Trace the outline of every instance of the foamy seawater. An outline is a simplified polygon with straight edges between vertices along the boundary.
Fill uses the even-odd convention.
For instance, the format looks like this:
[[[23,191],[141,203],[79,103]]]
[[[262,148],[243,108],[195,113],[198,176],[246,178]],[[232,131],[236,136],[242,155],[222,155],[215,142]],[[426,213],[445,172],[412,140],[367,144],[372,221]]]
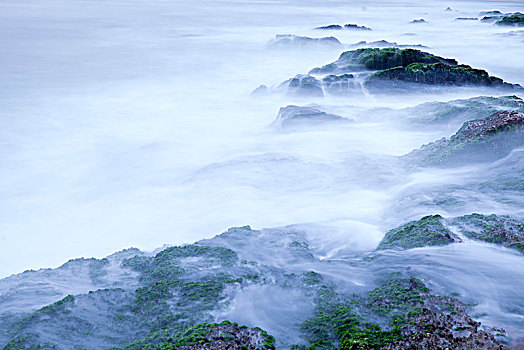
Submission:
[[[404,108],[430,101],[445,101],[487,94],[476,90],[446,90],[438,93],[389,96],[328,97],[302,99],[279,95],[254,99],[248,94],[260,84],[275,85],[295,75],[336,60],[345,47],[327,49],[269,50],[265,44],[277,34],[287,33],[316,37],[333,35],[345,45],[363,41],[387,40],[396,43],[427,46],[426,51],[483,69],[510,82],[524,84],[522,36],[506,34],[517,29],[453,19],[478,15],[480,11],[496,9],[506,12],[524,11],[522,1],[413,3],[400,1],[361,2],[313,1],[65,1],[51,0],[19,2],[7,0],[0,3],[0,75],[0,145],[0,192],[0,277],[39,267],[55,267],[74,257],[102,257],[131,245],[147,251],[166,244],[177,244],[209,238],[231,226],[248,224],[256,228],[312,223],[329,226],[331,235],[321,235],[325,245],[335,247],[342,239],[351,241],[355,250],[373,249],[388,229],[426,214],[458,215],[475,211],[524,217],[524,200],[520,194],[494,196],[468,188],[450,191],[452,185],[478,181],[497,168],[486,165],[444,171],[430,170],[412,173],[398,166],[397,157],[436,139],[453,134],[457,128],[408,127],[388,113],[377,113],[375,107]],[[286,132],[269,127],[283,105],[311,103],[330,106],[357,123]],[[312,28],[333,23],[354,23],[371,27],[372,31],[321,32]],[[438,198],[450,192],[465,204],[451,207]],[[409,23],[423,17],[428,23]]]

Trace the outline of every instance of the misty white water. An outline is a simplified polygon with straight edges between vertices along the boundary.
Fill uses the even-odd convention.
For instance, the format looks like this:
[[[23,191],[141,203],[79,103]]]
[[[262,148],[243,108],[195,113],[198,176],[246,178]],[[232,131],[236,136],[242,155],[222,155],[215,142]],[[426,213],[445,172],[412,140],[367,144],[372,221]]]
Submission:
[[[257,228],[302,224],[318,251],[331,258],[354,252],[374,249],[387,230],[427,214],[458,215],[474,212],[504,214],[524,218],[523,194],[487,194],[463,185],[480,182],[504,164],[522,161],[522,151],[514,152],[498,163],[410,173],[398,166],[396,157],[437,139],[455,133],[457,126],[447,128],[409,127],[391,115],[372,112],[373,107],[402,108],[429,101],[442,101],[479,96],[487,91],[464,90],[412,95],[296,99],[279,95],[254,99],[248,94],[260,84],[275,85],[295,75],[334,61],[344,49],[267,50],[266,43],[277,34],[287,33],[317,37],[334,35],[344,44],[385,39],[402,44],[420,44],[429,47],[425,50],[482,69],[511,83],[524,84],[522,35],[503,35],[516,30],[479,22],[453,21],[456,17],[477,16],[480,11],[524,12],[523,1],[439,1],[430,3],[399,1],[112,1],[4,0],[0,5],[0,167],[0,277],[39,267],[55,267],[74,257],[101,257],[130,246],[150,251],[164,244],[180,244],[214,236],[229,227],[247,224]],[[476,311],[488,317],[487,323],[522,324],[523,301],[507,303],[523,286],[524,259],[504,249],[469,244],[459,247],[418,249],[386,258],[374,268],[389,269],[410,262],[416,271],[434,275],[436,291],[464,289],[461,294],[483,302]],[[269,126],[283,105],[311,103],[333,106],[339,114],[356,120],[354,124],[321,127],[286,133]],[[332,24],[354,23],[371,27],[372,31],[321,32],[312,28]],[[77,285],[70,293],[86,293],[92,286]],[[353,271],[365,283],[367,272]],[[429,23],[408,23],[422,17]],[[474,290],[481,279],[485,287]],[[449,197],[459,204],[449,206]],[[511,287],[499,288],[513,280]],[[246,313],[236,317],[254,318]]]

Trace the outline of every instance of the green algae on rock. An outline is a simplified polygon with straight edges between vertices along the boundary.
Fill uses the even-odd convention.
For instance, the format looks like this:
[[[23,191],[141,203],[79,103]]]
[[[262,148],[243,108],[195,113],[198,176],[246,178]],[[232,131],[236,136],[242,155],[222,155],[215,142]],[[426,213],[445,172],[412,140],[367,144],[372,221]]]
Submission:
[[[445,102],[429,102],[404,109],[403,112],[407,112],[412,116],[409,121],[427,124],[428,122],[435,123],[446,123],[460,121],[461,124],[468,120],[485,118],[498,111],[511,110],[520,112],[524,112],[524,100],[518,96],[512,95],[498,97],[488,96],[482,96]]]
[[[258,327],[252,328],[245,326],[239,326],[237,323],[226,321],[219,323],[201,323],[191,326],[164,342],[156,343],[142,344],[134,349],[147,350],[172,350],[177,349],[182,350],[203,349],[232,349],[236,350],[253,349],[275,349],[274,343],[275,339],[265,331]]]
[[[469,238],[490,243],[494,243],[509,248],[514,249],[524,254],[524,223],[508,216],[488,215],[473,213],[473,214],[461,216],[450,220],[451,224],[458,229],[460,233]]]
[[[524,14],[520,13],[521,12],[517,12],[512,14],[504,16],[501,20],[499,20],[495,23],[496,25],[509,26],[517,26],[519,27],[524,26]]]
[[[460,238],[444,227],[441,221],[442,217],[439,215],[429,215],[417,221],[413,221],[404,225],[389,231],[377,247],[378,250],[397,248],[409,249],[417,247],[432,246],[440,246],[450,244],[456,242],[461,242]]]
[[[493,161],[507,156],[512,150],[524,146],[523,128],[524,124],[524,113],[515,111],[500,111],[486,118],[466,122],[455,134],[448,139],[442,139],[426,145],[404,156],[405,160],[416,164],[428,166],[454,166],[472,163]]]
[[[452,65],[456,65],[457,61],[453,59],[449,59],[441,57],[415,49],[383,48],[363,48],[342,53],[337,61],[319,68],[315,68],[310,71],[310,74],[341,74],[361,70],[382,70],[400,66],[406,66],[413,63],[424,63],[428,64],[437,63],[444,63]]]
[[[507,83],[497,77],[491,76],[484,70],[473,68],[467,65],[454,65],[441,62],[429,64],[417,62],[404,66],[400,66],[376,72],[367,78],[365,85],[369,90],[383,90],[405,88],[410,88],[405,83],[431,85],[474,86],[497,87],[508,88],[513,89],[521,86]]]
[[[509,349],[497,341],[493,334],[480,328],[480,323],[475,321],[467,314],[465,305],[455,298],[433,295],[420,279],[413,277],[395,278],[388,280],[380,286],[364,295],[343,296],[326,287],[319,294],[316,308],[312,317],[302,324],[302,330],[309,343],[309,349],[342,349],[346,350],[365,349],[411,349],[423,343],[426,349],[464,348]],[[305,349],[305,346],[295,346],[294,349]]]

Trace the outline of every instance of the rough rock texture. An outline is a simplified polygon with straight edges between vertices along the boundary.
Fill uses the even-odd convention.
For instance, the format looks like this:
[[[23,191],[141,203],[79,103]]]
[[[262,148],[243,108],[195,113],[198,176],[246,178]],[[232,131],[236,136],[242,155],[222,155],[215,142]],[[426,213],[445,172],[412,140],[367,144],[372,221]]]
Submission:
[[[421,165],[440,166],[454,166],[477,162],[488,162],[505,157],[514,149],[524,146],[524,113],[512,111],[497,112],[486,118],[467,122],[452,136],[448,139],[442,139],[426,145],[406,155],[404,159]]]
[[[415,62],[428,64],[440,62],[454,65],[458,63],[453,59],[448,59],[433,55],[419,50],[413,49],[383,48],[385,49],[371,48],[366,49],[359,49],[345,52],[341,54],[338,60],[334,62],[319,68],[315,68],[310,71],[311,74],[340,74],[362,70],[382,70],[400,66],[406,66]]]
[[[286,81],[279,85],[276,90],[284,91],[287,94],[297,96],[323,96],[325,92],[335,95],[346,95],[361,92],[361,84],[355,80],[354,75],[350,74],[342,74],[340,75],[329,75],[324,77],[320,80],[313,76],[309,75],[298,75],[293,78]],[[254,90],[252,94],[256,93]]]
[[[362,296],[345,297],[327,289],[319,294],[314,316],[303,323],[302,329],[312,348],[353,350],[358,349],[462,349],[508,349],[496,340],[493,333],[504,333],[503,329],[487,331],[480,328],[480,323],[476,322],[467,314],[465,305],[455,298],[432,295],[427,287],[416,277],[390,279],[377,288]],[[370,322],[380,320],[384,327]]]
[[[428,47],[423,45],[417,44],[412,45],[406,44],[399,44],[395,42],[391,42],[384,40],[377,40],[379,41],[374,41],[370,42],[362,41],[349,45],[354,48],[411,48],[415,47],[420,48],[426,48]]]
[[[345,24],[344,26],[340,25],[332,24],[330,25],[329,25],[317,27],[314,29],[323,30],[340,30],[344,29],[355,30],[364,30],[368,31],[369,30],[373,30],[370,28],[365,26],[361,26],[354,24]]]
[[[374,73],[367,80],[365,85],[368,89],[381,91],[390,89],[409,88],[405,83],[432,85],[475,86],[497,87],[515,89],[521,86],[505,83],[499,77],[490,76],[485,70],[475,69],[466,65],[453,65],[441,62],[431,64],[419,63],[412,63],[404,67],[396,67]]]
[[[457,242],[461,242],[460,238],[445,227],[441,222],[442,217],[439,215],[429,215],[417,221],[413,221],[409,223],[389,231],[380,243],[377,248],[379,250],[395,248],[400,248],[407,249],[426,246],[438,246],[445,245]]]
[[[354,75],[350,74],[342,74],[340,75],[329,75],[323,78],[322,81],[323,82],[325,91],[329,94],[336,95],[346,95],[361,91],[361,85],[355,79]]]
[[[309,75],[302,75],[300,74],[282,83],[277,89],[284,89],[286,93],[291,95],[310,96],[322,96],[324,95],[322,82],[314,77]]]
[[[350,120],[337,115],[326,113],[315,107],[304,107],[292,105],[280,108],[277,118],[273,123],[274,126],[287,127],[299,126],[312,123],[315,124],[329,122],[349,122]]]
[[[189,328],[181,334],[180,338],[170,339],[166,342],[147,347],[149,349],[168,350],[175,349],[181,350],[212,349],[218,350],[225,349],[243,350],[247,348],[252,349],[275,349],[274,342],[274,338],[266,332],[259,328],[250,328],[226,321],[219,324],[215,323],[208,323],[198,324]],[[136,348],[142,350],[146,347]]]
[[[342,30],[344,26],[332,24],[330,25],[329,25],[317,27],[314,29],[325,30]]]
[[[428,102],[412,107],[404,109],[403,112],[408,113],[411,121],[423,123],[427,125],[427,123],[454,123],[459,122],[461,126],[466,121],[474,119],[485,118],[498,111],[511,110],[524,112],[524,100],[517,96],[513,95],[511,96],[492,97],[490,96],[481,96],[468,99],[455,100],[446,102]]]
[[[354,24],[345,24],[344,27],[345,29],[358,30],[373,30],[370,28],[365,26],[361,26]]]
[[[428,349],[442,350],[451,349],[469,350],[470,349],[497,350],[510,349],[506,346],[501,344],[496,339],[493,333],[504,332],[503,330],[494,330],[494,332],[490,332],[480,329],[480,323],[475,321],[466,313],[465,306],[456,299],[448,297],[438,297],[422,293],[421,296],[424,301],[421,304],[421,311],[408,316],[409,326],[404,327],[401,331],[401,338],[381,348],[384,350],[407,349],[419,350]]]
[[[524,26],[524,14],[517,12],[510,15],[506,16],[505,16],[500,20],[499,20],[495,23],[496,25],[511,26],[517,26],[519,27]]]
[[[459,232],[465,236],[471,239],[497,244],[514,249],[524,254],[524,223],[512,218],[508,216],[484,215],[476,213],[459,217],[450,220],[450,224],[456,227]]]
[[[281,35],[276,35],[275,39],[270,40],[267,44],[268,47],[274,49],[295,48],[326,47],[324,48],[335,47],[339,47],[342,45],[339,40],[334,37],[313,38],[288,34],[279,34]]]

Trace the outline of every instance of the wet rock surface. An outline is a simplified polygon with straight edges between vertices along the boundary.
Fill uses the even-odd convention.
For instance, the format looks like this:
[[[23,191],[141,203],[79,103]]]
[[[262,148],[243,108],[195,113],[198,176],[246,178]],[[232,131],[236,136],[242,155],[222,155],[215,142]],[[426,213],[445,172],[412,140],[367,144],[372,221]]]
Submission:
[[[330,25],[329,25],[317,27],[314,29],[321,30],[341,30],[345,29],[350,30],[361,30],[368,31],[372,30],[371,28],[364,26],[360,26],[356,24],[346,24],[344,25],[332,24]]]
[[[514,249],[524,254],[524,223],[508,216],[485,215],[474,213],[474,214],[458,217],[454,219],[450,219],[450,224],[454,226],[461,234],[471,239],[497,244],[509,248]]]
[[[268,42],[267,46],[272,49],[299,48],[309,48],[314,47],[333,48],[339,47],[342,45],[339,40],[334,37],[310,38],[310,37],[291,35],[293,34],[279,34],[273,39]]]
[[[476,69],[466,65],[454,65],[440,62],[435,64],[413,63],[403,67],[396,67],[374,73],[366,81],[365,86],[369,89],[375,91],[383,91],[403,89],[411,89],[410,84],[437,85],[450,86],[480,86],[510,89],[521,89],[520,85],[510,84],[497,77],[491,76],[485,70]]]
[[[400,66],[406,66],[414,62],[425,63],[434,63],[441,62],[451,64],[458,63],[453,59],[442,58],[416,49],[409,49],[387,48],[383,49],[371,48],[366,49],[359,49],[345,52],[341,54],[338,60],[322,67],[312,69],[309,74],[339,74],[348,73],[361,70],[382,70]]]
[[[193,350],[205,348],[218,350],[223,349],[233,349],[237,350],[252,349],[275,349],[274,343],[274,338],[266,332],[259,328],[250,328],[226,321],[219,324],[212,324],[206,323],[202,324],[198,324],[189,328],[177,339],[157,345],[160,349],[170,349]]]
[[[520,27],[524,26],[524,14],[517,12],[510,15],[507,15],[503,17],[495,23],[496,25],[505,26],[515,26]]]
[[[524,113],[515,111],[503,111],[497,112],[486,118],[467,122],[452,136],[448,139],[442,139],[432,143],[425,145],[421,148],[410,153],[404,157],[405,160],[423,165],[438,166],[451,166],[464,165],[470,163],[487,162],[502,158],[508,155],[511,151],[524,145],[523,129],[524,121]]]
[[[303,331],[312,344],[313,348],[367,349],[508,349],[495,338],[494,334],[500,334],[504,330],[481,330],[481,324],[475,321],[467,314],[465,305],[455,298],[433,295],[420,279],[412,277],[392,278],[377,288],[362,296],[347,297],[325,290],[318,298],[318,303],[313,318],[306,320],[302,326]],[[370,322],[380,320],[383,326]]]
[[[337,115],[327,113],[315,107],[304,107],[292,105],[280,108],[277,118],[272,125],[286,128],[287,127],[291,127],[307,125],[316,125],[320,123],[333,122],[350,122],[350,120]]]
[[[439,215],[424,216],[421,220],[411,222],[400,227],[387,232],[383,240],[382,240],[377,248],[378,250],[396,248],[400,248],[407,249],[426,246],[440,246],[462,241],[459,237],[444,226],[441,221],[442,217]]]
[[[291,95],[306,96],[320,96],[320,97],[324,95],[322,82],[316,78],[310,75],[296,75],[295,77],[288,80],[279,85],[278,90],[283,90],[287,94]]]

